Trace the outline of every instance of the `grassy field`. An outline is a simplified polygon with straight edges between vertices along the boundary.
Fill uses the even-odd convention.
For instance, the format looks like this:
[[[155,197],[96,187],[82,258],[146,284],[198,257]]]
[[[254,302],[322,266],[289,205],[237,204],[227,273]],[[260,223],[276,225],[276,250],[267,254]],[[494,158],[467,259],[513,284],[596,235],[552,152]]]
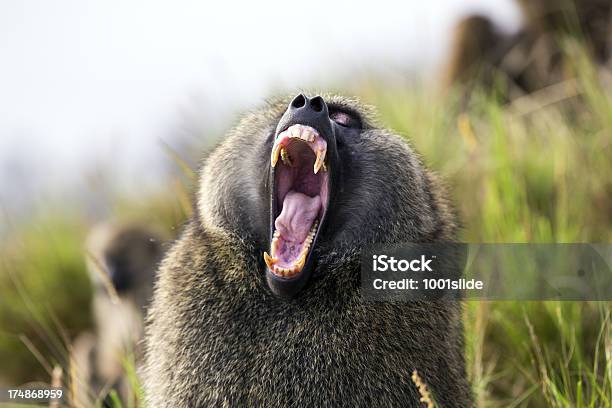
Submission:
[[[577,80],[510,103],[500,103],[491,95],[475,94],[466,109],[459,109],[456,96],[423,91],[421,87],[370,80],[345,90],[378,108],[381,123],[406,136],[422,155],[425,162],[445,178],[462,220],[461,242],[612,242],[612,98],[598,83],[593,69],[576,57]],[[468,302],[465,306],[466,349],[469,372],[479,407],[612,407],[612,354],[611,303],[602,302],[509,302]],[[0,251],[0,384],[49,379],[52,365],[65,363],[66,342],[90,324],[88,301],[90,295],[81,247],[89,223],[81,210],[67,205],[60,209],[43,211],[25,223],[13,226]],[[117,218],[146,220],[174,234],[189,213],[188,189],[179,181],[158,194],[140,202],[118,201],[114,212]]]

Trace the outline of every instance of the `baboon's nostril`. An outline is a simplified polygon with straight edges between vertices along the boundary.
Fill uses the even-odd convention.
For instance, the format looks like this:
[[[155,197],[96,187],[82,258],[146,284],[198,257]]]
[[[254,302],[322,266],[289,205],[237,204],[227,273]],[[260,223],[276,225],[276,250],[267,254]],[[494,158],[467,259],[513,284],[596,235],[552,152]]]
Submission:
[[[316,96],[311,99],[301,92],[291,100],[287,109],[277,126],[277,134],[287,129],[292,125],[299,124],[312,127],[320,133],[325,133],[328,135],[332,132],[331,125],[331,120],[329,116],[328,107],[324,99],[320,96]]]
[[[291,107],[296,108],[300,108],[306,105],[306,97],[302,94],[300,94],[294,98],[290,105]]]
[[[320,112],[323,110],[324,104],[322,97],[318,96],[316,96],[310,100],[310,104],[312,108],[315,112]]]

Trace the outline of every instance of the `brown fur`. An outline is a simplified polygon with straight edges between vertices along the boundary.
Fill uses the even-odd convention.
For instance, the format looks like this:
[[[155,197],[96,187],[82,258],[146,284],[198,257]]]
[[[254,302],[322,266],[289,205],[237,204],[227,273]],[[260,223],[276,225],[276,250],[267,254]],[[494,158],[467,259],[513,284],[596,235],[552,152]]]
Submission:
[[[152,307],[148,315],[146,362],[144,373],[146,397],[150,407],[264,406],[269,407],[304,406],[419,406],[419,392],[409,377],[416,368],[441,407],[466,407],[472,404],[464,366],[460,304],[453,302],[374,303],[365,301],[360,294],[359,251],[368,244],[410,241],[448,241],[455,238],[455,219],[443,190],[421,163],[415,151],[400,137],[375,125],[370,111],[355,101],[337,96],[324,96],[330,108],[339,107],[360,113],[364,127],[358,136],[339,150],[348,171],[329,230],[316,249],[317,266],[307,286],[293,300],[275,297],[265,284],[262,251],[266,248],[268,232],[266,213],[266,175],[274,129],[289,101],[274,102],[245,116],[205,162],[201,174],[197,211],[161,265]]]
[[[476,78],[481,78],[482,81],[490,81],[492,78],[484,78],[493,67],[491,66],[498,57],[494,55],[499,44],[503,39],[502,35],[498,33],[491,20],[484,16],[478,15],[468,16],[455,27],[448,66],[446,73],[446,82],[450,84],[459,83],[468,84]]]
[[[470,90],[475,86],[481,86],[488,90],[493,87],[504,96],[511,99],[526,93],[530,93],[570,78],[572,70],[563,50],[563,40],[570,37],[585,44],[590,53],[595,64],[604,65],[608,62],[612,48],[612,2],[605,0],[518,0],[525,21],[518,33],[511,35],[504,35],[498,32],[491,21],[485,16],[471,16],[461,21],[455,30],[454,41],[445,73],[447,85],[460,84]]]

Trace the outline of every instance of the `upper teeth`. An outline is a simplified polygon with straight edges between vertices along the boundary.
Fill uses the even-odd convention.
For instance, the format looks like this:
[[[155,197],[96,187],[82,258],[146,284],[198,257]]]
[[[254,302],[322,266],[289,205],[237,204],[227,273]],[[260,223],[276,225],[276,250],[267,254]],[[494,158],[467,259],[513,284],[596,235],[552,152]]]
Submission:
[[[309,142],[313,142],[315,138],[315,135],[318,135],[318,132],[312,127],[299,124],[296,124],[287,129],[288,134],[289,132],[289,137],[294,138],[299,138]]]
[[[286,146],[289,139],[299,139],[308,142],[308,146],[316,153],[316,159],[313,166],[313,170],[315,174],[319,172],[321,168],[325,171],[327,171],[324,161],[325,161],[327,143],[321,138],[316,130],[312,127],[299,124],[295,124],[290,127],[278,135],[272,150],[271,157],[271,164],[274,168],[278,161],[280,155],[284,164],[291,167],[293,164]]]

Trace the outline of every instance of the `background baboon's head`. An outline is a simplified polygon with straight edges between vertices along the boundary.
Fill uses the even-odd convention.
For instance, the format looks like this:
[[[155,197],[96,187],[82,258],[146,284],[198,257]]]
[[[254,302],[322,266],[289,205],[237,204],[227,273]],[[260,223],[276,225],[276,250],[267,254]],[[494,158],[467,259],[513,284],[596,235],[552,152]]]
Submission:
[[[162,245],[159,235],[145,227],[136,225],[116,226],[102,225],[95,228],[90,235],[88,242],[88,262],[90,275],[97,295],[109,296],[109,283],[119,298],[132,301],[138,306],[144,306],[150,298],[157,265],[162,255]]]

